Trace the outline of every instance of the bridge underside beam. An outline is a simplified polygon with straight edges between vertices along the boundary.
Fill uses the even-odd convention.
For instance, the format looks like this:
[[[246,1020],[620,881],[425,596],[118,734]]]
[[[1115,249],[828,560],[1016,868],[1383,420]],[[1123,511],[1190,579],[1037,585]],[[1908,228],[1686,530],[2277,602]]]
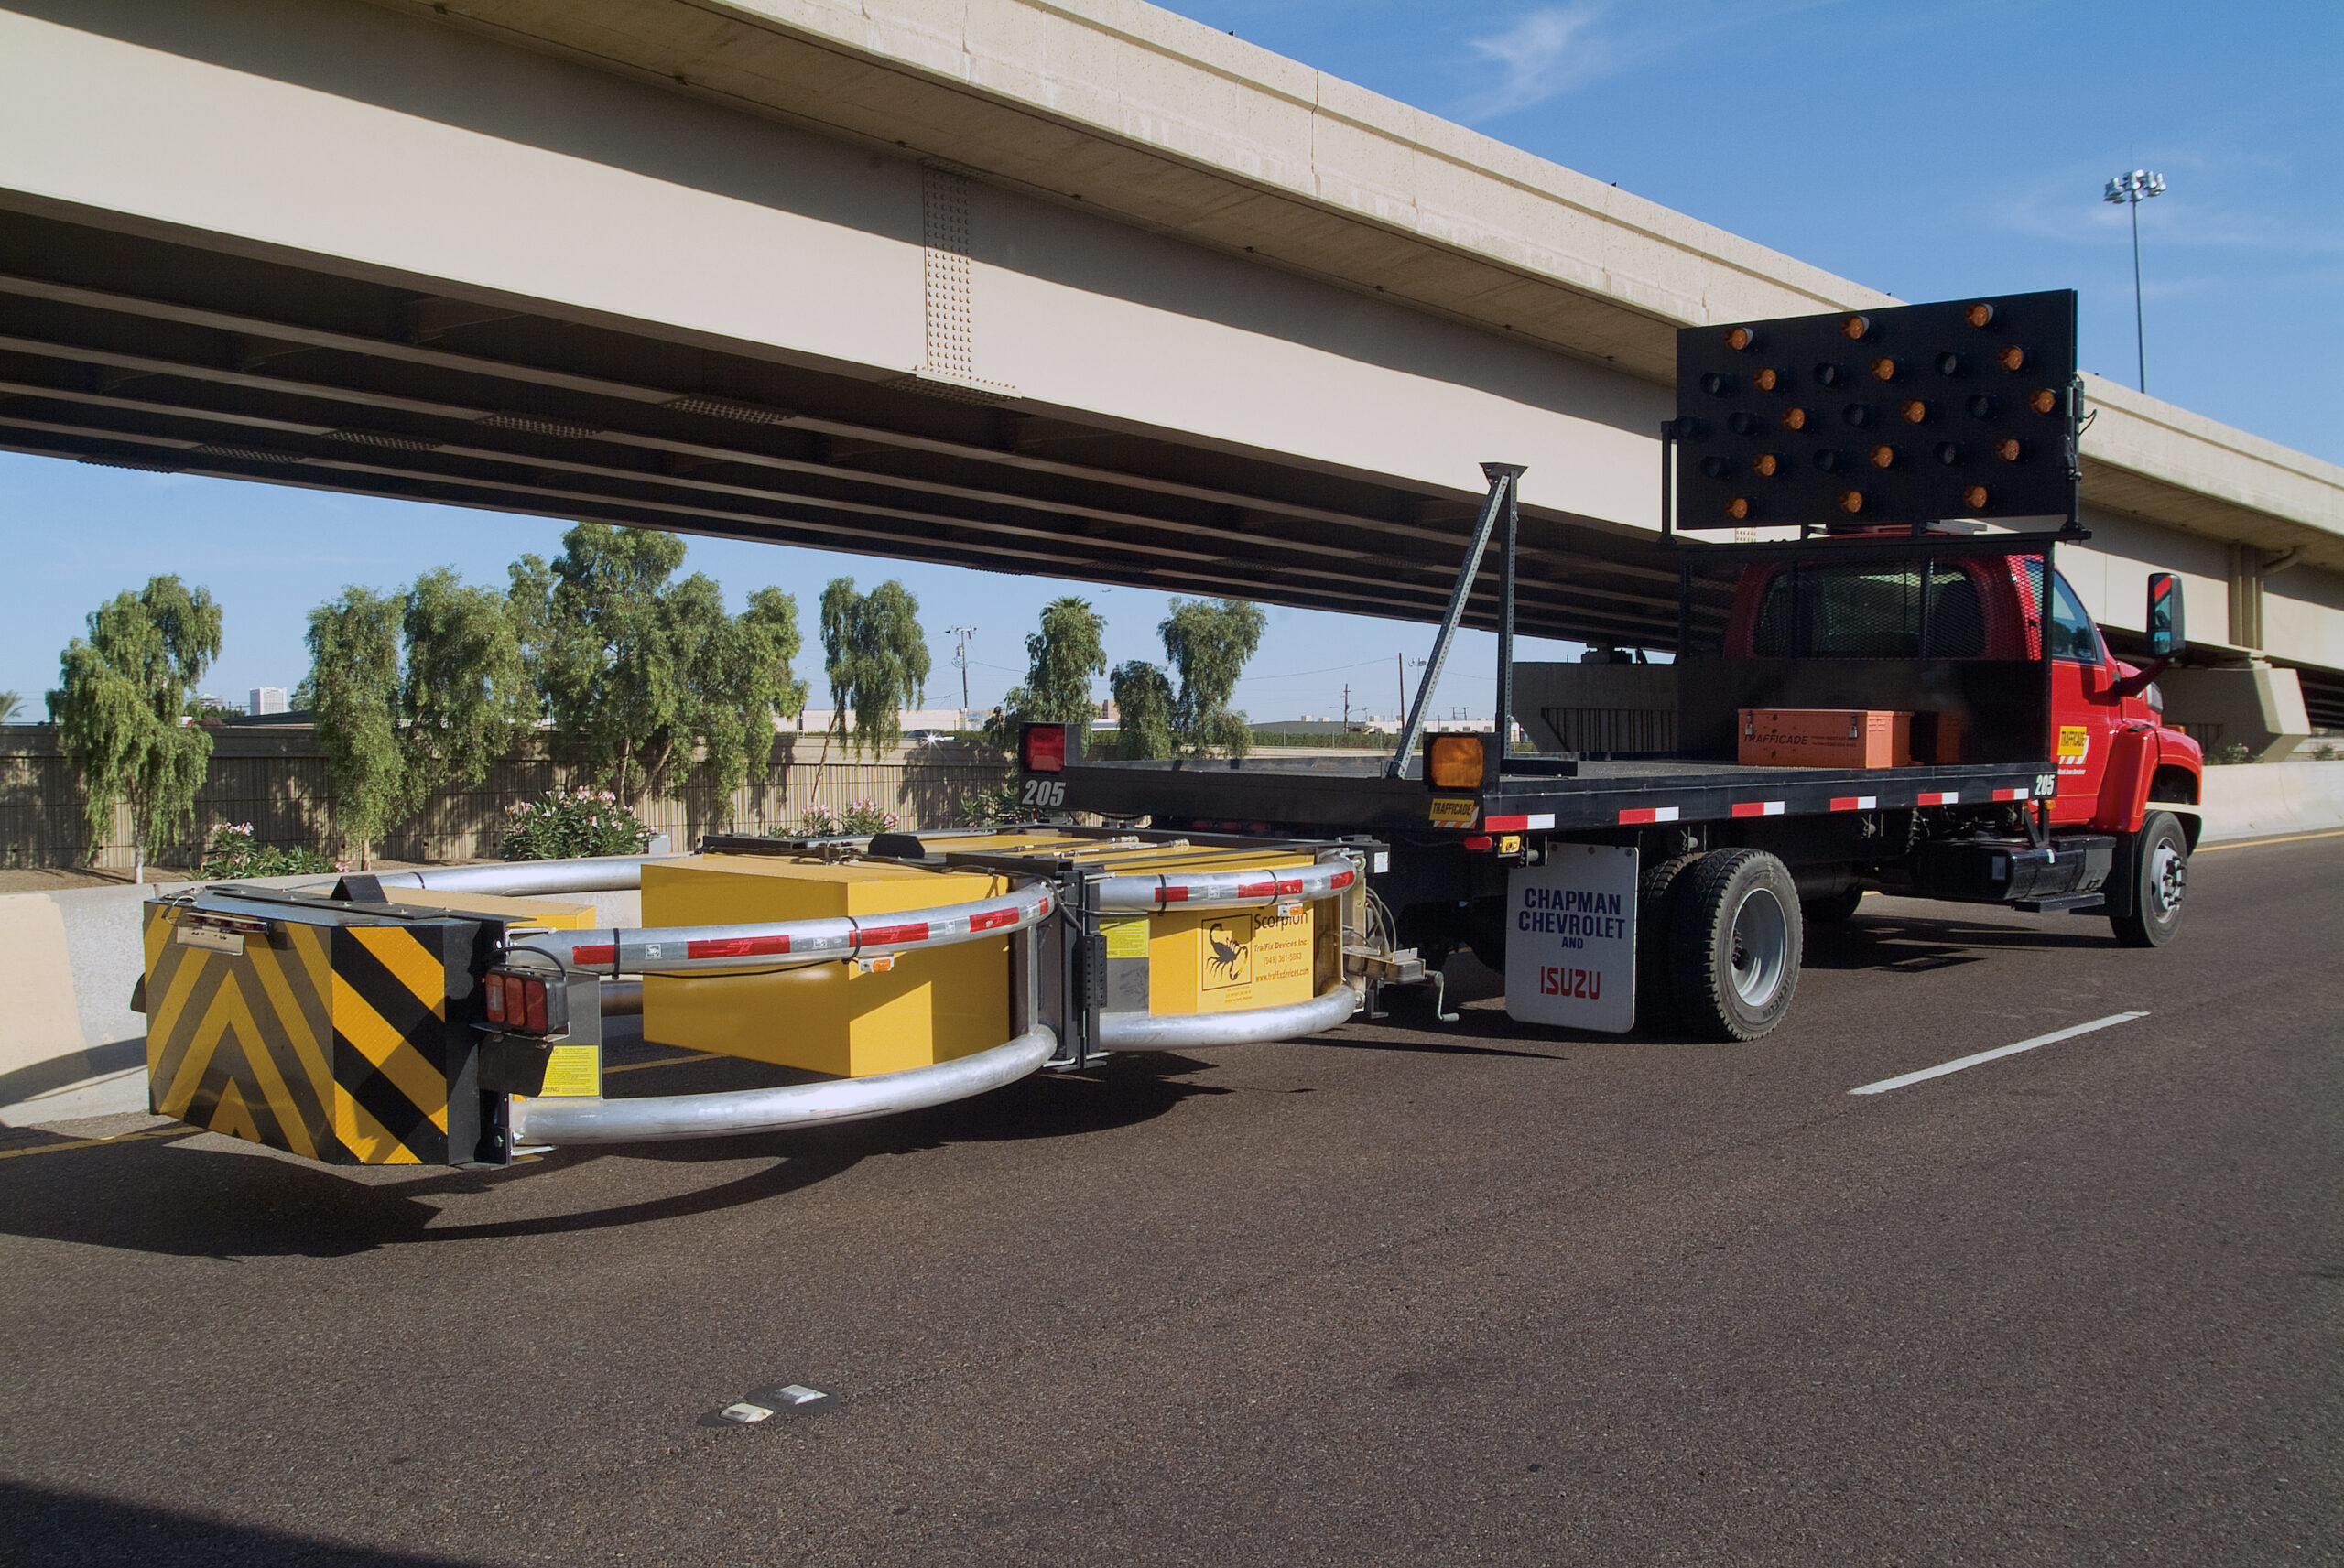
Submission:
[[[78,460],[724,536],[1421,621],[1438,619],[1466,541],[1474,503],[1139,432],[1031,414],[908,379],[877,380],[403,288],[34,212],[0,211],[0,448]],[[1644,535],[1525,508],[1518,619],[1525,634],[1666,649],[1675,643],[1676,576]],[[1495,624],[1495,563],[1481,578],[1467,623]]]

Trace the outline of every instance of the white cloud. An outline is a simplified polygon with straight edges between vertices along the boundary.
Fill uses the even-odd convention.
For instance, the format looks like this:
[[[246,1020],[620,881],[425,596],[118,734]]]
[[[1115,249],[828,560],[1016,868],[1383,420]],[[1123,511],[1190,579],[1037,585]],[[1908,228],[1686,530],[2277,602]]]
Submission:
[[[1484,121],[1514,113],[1570,92],[1620,67],[1620,50],[1594,33],[1603,7],[1586,0],[1578,4],[1544,7],[1525,13],[1505,32],[1468,39],[1468,47],[1480,60],[1499,69],[1502,81],[1479,95],[1462,117],[1469,122]]]

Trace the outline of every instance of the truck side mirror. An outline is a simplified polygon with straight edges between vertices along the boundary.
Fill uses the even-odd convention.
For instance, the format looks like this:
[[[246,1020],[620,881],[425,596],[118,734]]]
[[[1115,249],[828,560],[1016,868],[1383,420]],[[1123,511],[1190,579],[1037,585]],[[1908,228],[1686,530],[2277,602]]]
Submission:
[[[2147,579],[2147,604],[2144,624],[2150,655],[2158,658],[2176,658],[2186,646],[2186,633],[2183,587],[2176,574],[2151,573]]]

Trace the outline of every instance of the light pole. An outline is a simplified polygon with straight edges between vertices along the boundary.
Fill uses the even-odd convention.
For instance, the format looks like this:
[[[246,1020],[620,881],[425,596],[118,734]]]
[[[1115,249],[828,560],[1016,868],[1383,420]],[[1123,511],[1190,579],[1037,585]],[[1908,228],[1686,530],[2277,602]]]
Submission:
[[[2164,176],[2156,172],[2135,169],[2111,178],[2104,189],[2104,200],[2125,205],[2130,210],[2136,291],[2136,348],[2138,354],[2140,390],[2145,393],[2144,318],[2143,309],[2137,206],[2143,200],[2161,194],[2167,189]]]
[[[968,639],[975,633],[976,629],[969,626],[956,626],[946,629],[960,639],[954,658],[961,673],[963,688],[962,724],[966,723],[970,705],[967,649]]]

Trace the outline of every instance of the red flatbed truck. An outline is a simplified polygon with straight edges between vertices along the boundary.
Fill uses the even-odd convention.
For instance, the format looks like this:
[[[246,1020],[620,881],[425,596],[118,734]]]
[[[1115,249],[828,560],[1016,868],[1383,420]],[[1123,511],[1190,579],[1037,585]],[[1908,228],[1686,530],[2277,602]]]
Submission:
[[[1675,752],[1666,754],[1521,754],[1507,733],[1418,735],[1421,718],[1492,535],[1502,524],[1499,712],[1511,712],[1515,466],[1484,465],[1492,485],[1409,724],[1391,758],[1110,760],[1086,758],[1079,728],[1032,724],[1020,736],[1024,804],[1204,833],[1370,837],[1380,844],[1369,879],[1381,929],[1351,936],[1369,983],[1434,978],[1449,951],[1466,946],[1507,977],[1508,1011],[1526,1020],[1612,1030],[1670,1022],[1711,1038],[1754,1039],[1777,1026],[1793,1000],[1806,922],[1849,919],[1864,892],[2106,916],[2122,944],[2160,946],[2177,931],[2198,827],[2203,758],[2196,741],[2164,721],[2154,677],[2185,645],[2180,584],[2166,573],[2147,579],[2148,665],[2121,661],[2054,564],[2056,546],[2078,539],[2073,295],[2057,293],[1691,330],[1680,335],[1679,416],[1666,425],[1663,545],[1680,568]],[[1911,763],[1888,768],[1750,766],[1739,760],[1742,716],[1768,708],[1912,714]],[[1731,545],[1694,543],[1688,531],[1797,523],[1799,538]],[[1986,532],[1986,518],[2053,522],[2051,529]]]

